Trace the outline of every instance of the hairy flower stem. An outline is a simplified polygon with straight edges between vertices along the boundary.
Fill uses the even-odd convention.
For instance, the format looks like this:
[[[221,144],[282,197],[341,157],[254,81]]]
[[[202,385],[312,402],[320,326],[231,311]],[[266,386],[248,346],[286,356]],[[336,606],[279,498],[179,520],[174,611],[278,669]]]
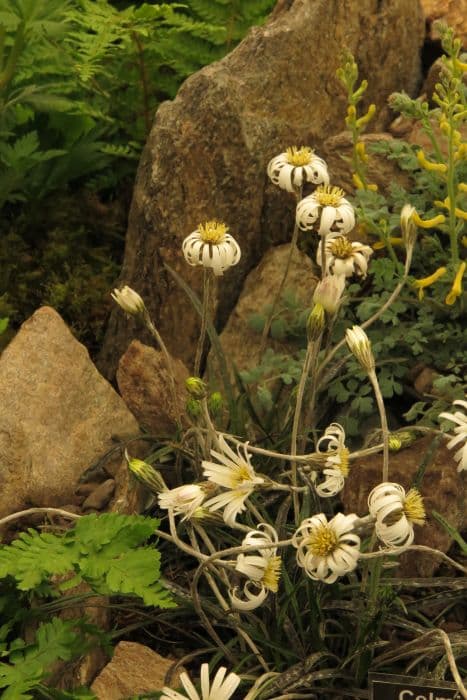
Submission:
[[[291,442],[291,447],[290,451],[292,456],[297,455],[297,443],[302,407],[306,384],[310,370],[314,363],[320,348],[322,333],[317,340],[309,342],[307,346],[306,355],[297,391],[297,396],[293,420]],[[296,522],[298,522],[299,516],[299,500],[298,493],[294,491],[293,496],[294,513]],[[297,486],[297,462],[294,460],[291,465],[292,482],[292,486]]]
[[[291,264],[293,254],[297,245],[299,230],[297,223],[295,223],[293,232],[288,256],[283,276],[278,289],[274,297],[270,311],[263,329],[259,351],[259,360],[263,355],[276,308],[279,302],[287,279]],[[302,199],[302,186],[296,191],[297,203]]]
[[[176,390],[175,379],[172,363],[172,359],[164,342],[159,332],[153,322],[148,312],[145,310],[142,316],[142,320],[144,324],[156,341],[163,355],[169,379],[173,405],[174,410],[177,415],[177,424],[180,429],[181,427],[181,413],[179,409],[179,403],[177,399],[177,394]]]
[[[382,482],[388,482],[389,460],[389,432],[385,407],[381,391],[375,370],[371,370],[368,374],[370,381],[372,385],[380,417],[383,443],[383,461]]]
[[[16,512],[4,517],[5,518],[0,519],[0,528],[8,523],[31,515],[43,513],[49,515],[57,515],[74,520],[82,517],[82,515],[76,514],[59,508],[47,507],[35,507]]]
[[[203,301],[200,334],[197,347],[194,366],[194,376],[199,377],[201,362],[205,341],[208,322],[211,286],[210,282],[211,279],[208,268],[203,268]]]

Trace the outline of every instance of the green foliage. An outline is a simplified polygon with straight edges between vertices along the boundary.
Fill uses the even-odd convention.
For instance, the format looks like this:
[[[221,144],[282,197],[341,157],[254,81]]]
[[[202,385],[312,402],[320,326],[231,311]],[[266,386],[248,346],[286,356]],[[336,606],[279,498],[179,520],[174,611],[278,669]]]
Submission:
[[[8,657],[8,663],[0,662],[0,688],[5,689],[1,696],[6,700],[28,700],[36,696],[29,692],[35,689],[47,675],[49,669],[57,660],[67,661],[86,651],[87,645],[85,638],[77,635],[75,622],[54,618],[49,622],[41,624],[38,628],[35,640],[32,644],[28,644],[22,639],[16,639],[2,655]]]
[[[116,594],[135,595],[141,597],[146,604],[166,608],[174,605],[168,593],[159,582],[160,570],[160,553],[151,546],[142,546],[153,534],[159,521],[141,516],[128,516],[110,513],[98,516],[94,514],[81,517],[73,529],[61,536],[50,533],[39,533],[32,529],[22,533],[11,545],[0,548],[0,578],[13,577],[19,590],[27,591],[41,587],[42,593],[49,593],[54,584],[50,581],[51,577],[74,574],[73,579],[67,579],[58,586],[59,590],[68,589],[85,580],[96,592],[104,594]]]

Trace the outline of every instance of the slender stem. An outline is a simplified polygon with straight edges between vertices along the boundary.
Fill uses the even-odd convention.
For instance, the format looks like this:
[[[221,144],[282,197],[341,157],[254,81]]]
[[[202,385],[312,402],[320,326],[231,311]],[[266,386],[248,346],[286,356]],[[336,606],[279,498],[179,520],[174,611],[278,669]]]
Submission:
[[[299,230],[298,224],[295,222],[289,251],[283,276],[281,280],[280,284],[274,297],[273,302],[262,333],[261,341],[259,351],[259,358],[260,360],[264,352],[268,336],[276,309],[281,297],[288,275],[290,268],[293,255],[297,245]],[[296,194],[298,204],[302,197],[302,187],[300,187]]]
[[[200,335],[196,352],[194,368],[194,376],[199,377],[201,363],[205,341],[208,321],[210,296],[210,276],[208,268],[203,268],[203,300]]]
[[[11,49],[4,69],[0,74],[0,91],[4,89],[7,86],[14,76],[18,59],[23,49],[25,41],[25,24],[23,20],[17,27],[14,43]]]
[[[384,402],[375,370],[371,370],[368,375],[373,388],[380,417],[383,442],[383,469],[382,478],[383,482],[388,482],[389,458],[389,432],[385,407]]]
[[[181,427],[181,412],[179,407],[179,403],[177,399],[177,394],[175,381],[175,377],[172,364],[173,361],[165,344],[159,332],[153,322],[146,309],[145,310],[142,319],[146,327],[154,338],[159,346],[164,358],[169,379],[173,405],[175,411],[177,415],[177,422],[179,427]]]
[[[53,515],[59,515],[74,520],[80,519],[83,515],[72,513],[63,509],[48,507],[36,507],[16,512],[0,519],[0,527],[15,520],[32,515],[41,513]]]
[[[402,279],[395,288],[390,296],[382,306],[368,319],[360,324],[361,329],[366,329],[379,319],[397,298],[402,290],[407,280],[412,258],[412,249],[408,249],[404,269],[404,273]],[[318,375],[321,376],[324,369],[334,357],[336,354],[346,343],[345,336],[334,347],[323,360],[318,369]]]

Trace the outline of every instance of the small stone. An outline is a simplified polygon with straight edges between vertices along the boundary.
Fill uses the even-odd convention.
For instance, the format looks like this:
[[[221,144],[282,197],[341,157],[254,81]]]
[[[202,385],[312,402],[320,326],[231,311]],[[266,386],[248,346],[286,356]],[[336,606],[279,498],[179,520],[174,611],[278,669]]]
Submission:
[[[112,479],[108,479],[96,487],[90,494],[83,503],[82,506],[83,512],[90,509],[103,510],[108,505],[115,491],[115,481]]]
[[[135,340],[130,345],[120,361],[117,373],[117,381],[120,392],[126,404],[141,425],[153,434],[173,434],[177,426],[177,420],[185,420],[185,406],[188,395],[185,386],[185,382],[189,375],[188,371],[183,363],[176,359],[171,359],[171,364],[175,385],[175,405],[173,398],[172,385],[165,358],[162,352]]]
[[[116,646],[112,660],[108,663],[94,681],[91,688],[99,700],[120,700],[146,693],[156,692],[164,687],[166,674],[173,665],[174,661],[163,657],[148,647],[138,643],[123,641]],[[179,681],[179,675],[176,674],[172,684],[176,686]]]

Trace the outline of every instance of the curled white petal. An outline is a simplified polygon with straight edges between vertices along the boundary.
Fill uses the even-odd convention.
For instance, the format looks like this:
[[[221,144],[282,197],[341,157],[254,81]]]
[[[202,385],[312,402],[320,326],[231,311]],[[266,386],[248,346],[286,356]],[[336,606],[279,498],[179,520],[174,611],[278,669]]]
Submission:
[[[447,444],[449,450],[460,444],[460,449],[455,453],[454,457],[458,464],[458,471],[467,470],[467,401],[461,400],[457,400],[453,402],[453,406],[458,406],[463,408],[465,412],[457,411],[453,413],[444,412],[439,415],[439,418],[443,418],[454,423],[453,436],[447,435],[451,438]]]
[[[236,609],[242,611],[251,611],[261,606],[268,596],[268,592],[264,586],[256,584],[252,581],[247,581],[242,590],[243,599],[237,595],[238,587],[236,587],[229,593],[232,606]],[[256,588],[257,593],[253,592],[252,588]]]
[[[233,673],[229,673],[226,678],[227,669],[224,666],[219,668],[211,684],[209,676],[209,668],[208,664],[203,664],[200,673],[201,694],[199,694],[187,673],[183,673],[179,676],[186,694],[186,696],[165,686],[162,690],[161,700],[196,700],[229,700],[236,690],[241,680],[237,674]]]

